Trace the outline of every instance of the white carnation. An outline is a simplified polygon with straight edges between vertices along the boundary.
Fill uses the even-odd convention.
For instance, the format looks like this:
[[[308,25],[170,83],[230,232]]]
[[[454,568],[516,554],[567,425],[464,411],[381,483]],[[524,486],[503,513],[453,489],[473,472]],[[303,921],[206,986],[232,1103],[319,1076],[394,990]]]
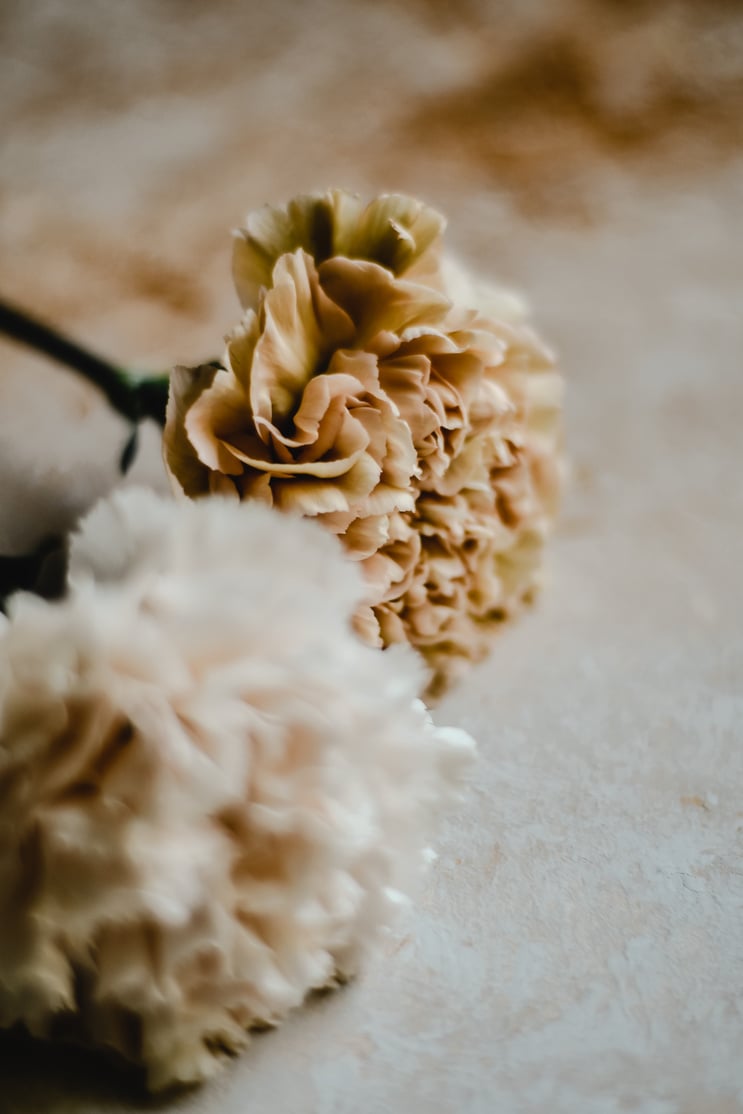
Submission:
[[[384,652],[363,645],[349,625],[363,593],[359,572],[341,556],[337,541],[313,523],[280,515],[257,504],[232,504],[217,498],[181,505],[132,489],[97,507],[72,545],[70,595],[57,605],[17,595],[0,642],[0,1026],[23,1022],[33,1033],[55,1032],[60,1016],[74,1019],[80,1034],[145,1064],[151,1088],[204,1079],[215,1071],[222,1052],[241,1048],[255,1023],[274,1023],[309,992],[352,970],[359,954],[410,888],[422,860],[433,812],[454,786],[474,744],[463,732],[436,728],[416,696],[423,680],[416,657],[407,647]]]

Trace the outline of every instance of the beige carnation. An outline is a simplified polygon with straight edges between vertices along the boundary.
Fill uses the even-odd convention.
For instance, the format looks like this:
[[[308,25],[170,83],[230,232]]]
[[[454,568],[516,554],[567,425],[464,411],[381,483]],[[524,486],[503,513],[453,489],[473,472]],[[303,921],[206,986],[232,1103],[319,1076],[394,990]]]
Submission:
[[[477,282],[440,251],[444,219],[417,200],[387,195],[366,205],[339,190],[254,213],[235,240],[234,279],[245,310],[240,326],[229,336],[221,364],[173,371],[165,437],[165,461],[177,489],[192,498],[216,491],[313,517],[342,538],[350,555],[363,564],[368,594],[356,626],[373,643],[411,641],[432,668],[431,692],[442,688],[464,662],[483,656],[490,627],[531,595],[536,585],[542,545],[555,508],[559,477],[558,442],[561,380],[547,351],[525,324],[518,298]]]
[[[416,695],[423,675],[414,654],[401,646],[390,656],[367,647],[352,633],[350,619],[362,592],[361,577],[334,540],[313,524],[219,499],[182,505],[134,489],[98,506],[71,547],[71,594],[57,605],[17,595],[0,643],[0,1026],[24,1023],[34,1034],[66,1034],[109,1046],[144,1065],[152,1088],[204,1079],[215,1071],[224,1052],[242,1048],[252,1025],[277,1021],[310,991],[353,969],[358,956],[414,885],[434,810],[452,791],[473,744],[463,732],[435,727]]]

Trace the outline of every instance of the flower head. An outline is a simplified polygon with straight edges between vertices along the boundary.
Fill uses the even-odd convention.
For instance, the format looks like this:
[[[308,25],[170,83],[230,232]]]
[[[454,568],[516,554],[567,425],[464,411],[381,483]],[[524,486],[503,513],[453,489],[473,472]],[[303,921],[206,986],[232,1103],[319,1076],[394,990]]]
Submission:
[[[554,508],[559,467],[557,446],[561,383],[550,354],[521,320],[517,300],[491,287],[481,287],[440,252],[444,219],[420,202],[392,194],[365,205],[349,194],[333,190],[325,195],[298,198],[284,209],[267,208],[250,217],[235,241],[234,274],[245,315],[228,339],[221,365],[174,370],[165,436],[165,462],[177,488],[191,498],[217,491],[319,519],[363,566],[368,592],[357,617],[357,627],[373,642],[410,641],[433,667],[433,687],[441,688],[460,663],[483,655],[488,627],[514,609],[535,587],[539,551]]]
[[[80,1034],[144,1063],[152,1088],[205,1078],[217,1069],[220,1049],[240,1049],[252,1024],[276,1022],[310,990],[353,968],[357,954],[390,916],[398,893],[412,885],[434,810],[451,791],[473,746],[465,733],[435,727],[416,696],[422,677],[415,655],[401,647],[391,658],[364,645],[350,628],[362,591],[361,577],[333,540],[313,524],[220,500],[179,505],[133,489],[98,506],[72,544],[69,597],[56,604],[18,595],[0,639],[0,1026],[23,1022],[33,1033],[53,1033],[58,1020],[76,1021]]]
[[[323,194],[302,196],[293,200],[284,208],[269,206],[248,215],[244,228],[236,233],[233,261],[234,280],[243,308],[257,305],[262,289],[271,285],[275,265],[281,256],[302,249],[319,265],[334,257],[372,261],[398,277],[435,276],[439,269],[441,240],[446,221],[439,213],[417,200],[399,195],[382,195],[366,205],[358,196],[336,189]]]

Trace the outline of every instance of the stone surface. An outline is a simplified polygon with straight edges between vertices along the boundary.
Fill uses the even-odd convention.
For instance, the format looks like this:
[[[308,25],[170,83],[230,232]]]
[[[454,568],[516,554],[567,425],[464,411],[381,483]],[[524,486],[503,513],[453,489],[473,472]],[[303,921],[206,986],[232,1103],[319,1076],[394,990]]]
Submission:
[[[369,192],[396,186],[420,193],[449,213],[451,240],[470,261],[529,292],[541,328],[558,348],[569,381],[567,438],[574,475],[550,558],[549,584],[535,609],[499,637],[492,655],[438,709],[441,721],[460,723],[480,738],[482,756],[468,806],[446,826],[419,907],[353,986],[310,1003],[280,1030],[263,1036],[211,1086],[155,1104],[139,1096],[129,1077],[97,1057],[0,1038],[1,1114],[114,1114],[155,1107],[197,1114],[243,1114],[244,1110],[542,1114],[732,1114],[743,1109],[743,592],[743,422],[741,230],[743,167],[735,145],[735,5],[632,7],[637,31],[603,87],[552,77],[545,95],[504,97],[506,62],[542,34],[555,35],[556,7],[575,58],[588,19],[617,20],[612,4],[514,5],[504,62],[487,5],[464,4],[458,23],[443,6],[284,4],[258,16],[225,1],[181,20],[168,5],[94,5],[100,24],[77,5],[9,5],[3,166],[0,290],[46,313],[104,351],[147,367],[201,358],[233,319],[227,228],[257,202],[339,182]],[[0,349],[0,551],[11,552],[70,520],[112,482],[123,428],[88,389],[5,344]],[[611,146],[606,120],[654,119],[663,82],[692,33],[707,51],[718,41],[717,66],[706,69],[707,102],[672,101],[655,134]],[[138,475],[163,483],[153,434],[138,464]],[[633,106],[615,106],[629,58],[637,58]],[[479,117],[461,123],[473,73],[480,82]],[[74,81],[53,48],[61,42],[80,58]],[[606,71],[608,50],[600,35],[594,52]],[[502,117],[522,123],[518,143]]]

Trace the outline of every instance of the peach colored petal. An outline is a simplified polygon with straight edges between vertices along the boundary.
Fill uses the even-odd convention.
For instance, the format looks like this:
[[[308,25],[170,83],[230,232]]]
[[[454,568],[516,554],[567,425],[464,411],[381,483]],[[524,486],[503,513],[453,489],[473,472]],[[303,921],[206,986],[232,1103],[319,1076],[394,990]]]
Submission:
[[[163,439],[163,451],[166,468],[174,486],[188,496],[194,498],[209,491],[208,472],[200,460],[186,432],[185,421],[190,408],[211,386],[219,369],[214,365],[204,365],[196,368],[175,367],[171,373],[169,395]]]
[[[301,404],[294,420],[295,426],[305,433],[316,436],[319,425],[331,402],[347,403],[359,394],[359,381],[356,375],[338,372],[334,374],[330,373],[318,376],[307,385]]]
[[[340,486],[316,479],[309,478],[290,482],[275,479],[271,486],[273,503],[282,510],[310,517],[348,510],[352,502],[348,495]]]
[[[209,493],[222,496],[234,501],[239,501],[240,497],[235,477],[230,476],[211,471],[209,474]]]
[[[369,619],[363,626],[357,628],[363,637],[368,629],[373,631],[380,645],[392,645],[396,643],[403,643],[408,641],[408,630],[392,604],[384,603],[374,608],[371,612],[376,624],[376,630]]]
[[[364,515],[371,515],[390,514],[395,511],[412,511],[415,506],[415,493],[410,490],[404,491],[398,488],[379,482],[369,495],[358,504],[358,513]]]
[[[390,540],[390,532],[389,528],[390,516],[386,514],[355,518],[349,513],[342,514],[336,513],[322,516],[322,524],[333,533],[343,535],[344,544],[349,555],[356,560],[363,560],[375,553]]]
[[[242,305],[246,308],[256,305],[261,288],[269,286],[276,261],[281,255],[295,250],[300,244],[293,232],[291,219],[285,210],[265,206],[249,215],[246,222],[246,229],[236,230],[233,248],[233,279]]]
[[[314,439],[301,451],[299,459],[304,460],[320,459],[330,454],[342,457],[351,455],[360,450],[368,448],[368,436],[362,425],[348,407],[348,400],[340,394],[330,395],[330,401],[317,426]]]
[[[380,389],[378,360],[374,354],[355,349],[342,349],[335,352],[330,361],[326,373],[330,377],[341,375],[352,377],[363,390],[374,394],[379,397],[384,397],[384,392]]]
[[[401,275],[418,263],[418,273],[428,273],[436,267],[425,266],[422,259],[443,233],[446,220],[437,212],[417,200],[397,194],[386,194],[372,201],[363,211],[355,227],[348,221],[336,239],[335,254],[348,256],[352,258],[369,259],[379,263],[397,275]]]
[[[247,399],[230,372],[220,368],[214,376],[209,390],[202,393],[187,411],[184,422],[185,430],[201,462],[209,468],[228,475],[237,475],[242,471],[242,467],[225,443],[225,437],[244,427],[248,410]]]
[[[354,615],[352,625],[354,630],[363,642],[370,646],[380,649],[392,640],[387,639],[383,640],[380,634],[380,626],[374,610],[371,606],[365,605],[358,608]]]
[[[266,207],[249,215],[243,228],[236,232],[233,248],[233,277],[242,304],[245,308],[257,305],[262,289],[270,285],[275,264],[281,255],[304,249],[319,263],[334,256],[373,260],[398,275],[409,272],[421,280],[443,283],[438,277],[440,266],[440,241],[446,222],[440,214],[416,199],[394,194],[383,195],[366,205],[355,195],[342,190],[330,190],[325,193],[298,197],[282,208]]]
[[[310,476],[302,476],[288,480],[277,476],[273,482],[274,501],[281,509],[294,511],[307,515],[316,515],[348,510],[371,492],[379,481],[380,466],[367,454],[363,452],[339,478],[339,482],[330,483],[323,479]]]
[[[364,449],[359,449],[351,456],[333,460],[316,460],[286,463],[270,459],[264,459],[247,451],[238,443],[241,439],[238,434],[232,441],[223,443],[229,454],[239,461],[258,471],[263,471],[279,478],[297,475],[309,475],[325,479],[339,477],[349,472],[364,453]]]
[[[427,405],[428,394],[426,389],[430,379],[430,360],[424,355],[404,355],[385,359],[379,366],[380,382],[383,390],[395,403],[402,417],[410,428],[414,443],[419,449],[426,440],[441,424],[442,412],[437,413],[435,407]]]
[[[281,257],[274,268],[272,288],[266,294],[261,313],[261,333],[254,350],[250,386],[250,398],[253,414],[266,419],[281,419],[289,416],[302,396],[303,389],[334,349],[349,342],[353,335],[353,327],[349,318],[324,292],[319,283],[313,261],[304,251]]]
[[[270,479],[270,475],[266,473],[246,472],[236,481],[239,487],[241,499],[246,500],[255,500],[271,506],[274,502]]]
[[[324,262],[318,269],[321,284],[328,296],[352,318],[356,330],[355,345],[363,344],[381,331],[398,333],[412,325],[438,322],[450,305],[445,296],[429,287],[396,279],[389,271],[372,262],[337,257]]]
[[[251,372],[255,348],[259,335],[259,323],[257,315],[253,310],[247,310],[239,324],[226,338],[225,366],[231,370],[245,394],[249,396]]]

